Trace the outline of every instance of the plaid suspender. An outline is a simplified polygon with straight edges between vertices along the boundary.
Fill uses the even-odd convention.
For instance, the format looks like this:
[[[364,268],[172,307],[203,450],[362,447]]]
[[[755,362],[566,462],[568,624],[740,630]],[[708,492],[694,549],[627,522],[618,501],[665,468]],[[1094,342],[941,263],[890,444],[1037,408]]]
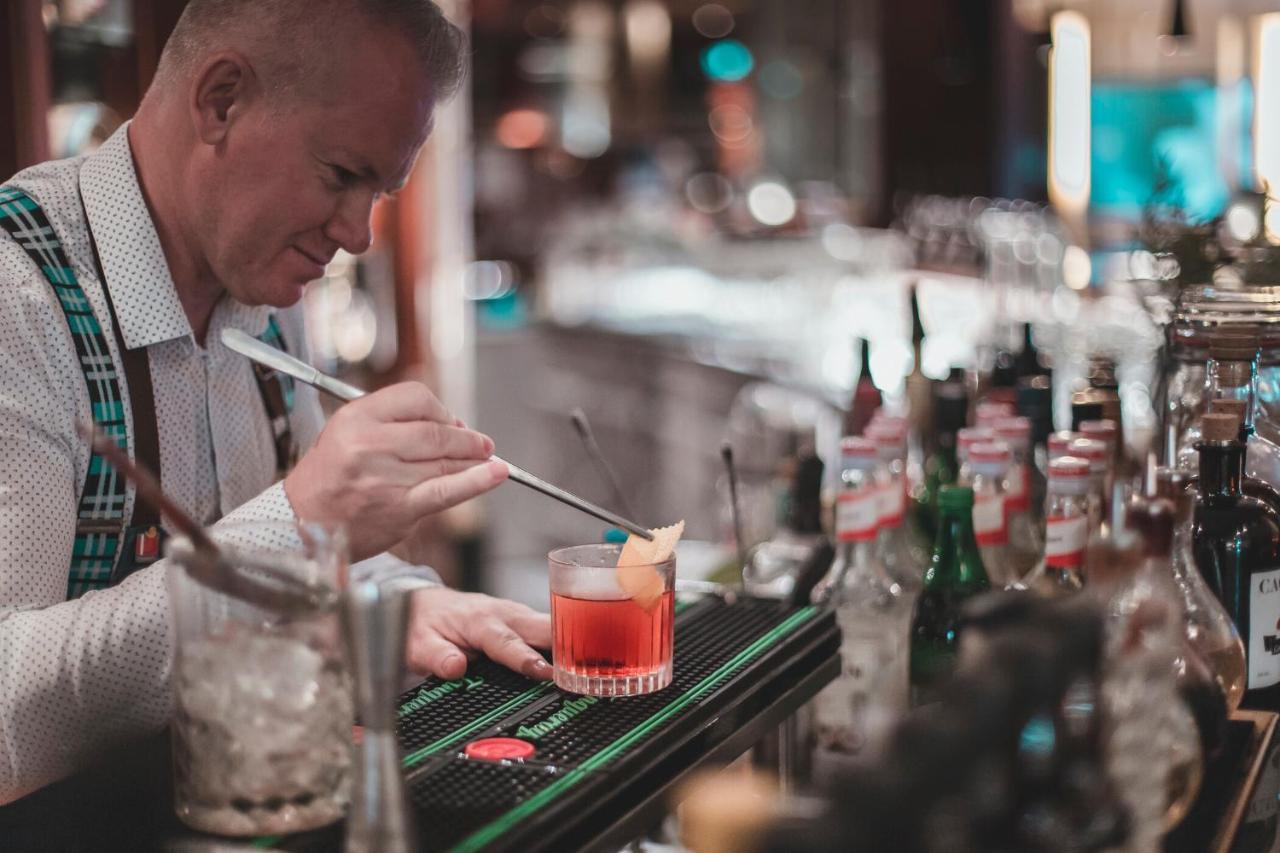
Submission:
[[[282,478],[292,467],[296,461],[297,449],[291,430],[289,415],[293,410],[295,385],[292,377],[254,362],[255,375],[267,417],[272,429],[277,461],[277,479]],[[259,337],[263,342],[287,352],[287,348],[274,315],[271,315],[265,332]]]
[[[54,290],[65,317],[87,385],[93,418],[99,428],[127,450],[127,426],[118,375],[101,327],[54,230],[36,202],[20,190],[0,186],[0,224],[34,260]],[[109,585],[124,522],[127,484],[103,458],[92,452],[78,505],[76,531],[68,583],[68,599],[92,590]]]
[[[114,439],[120,448],[128,450],[128,430],[118,373],[100,325],[58,237],[39,205],[19,189],[0,185],[0,225],[28,253],[53,288],[69,328],[90,396],[92,417],[102,431]],[[146,532],[127,527],[124,511],[130,486],[102,457],[91,451],[88,470],[80,495],[67,594],[68,600],[122,579],[123,575],[112,577],[120,554],[121,537],[133,540]],[[297,458],[288,416],[293,407],[294,386],[292,378],[269,370],[254,373],[273,434],[277,460],[277,476],[283,476]],[[274,315],[260,339],[283,350],[286,348]],[[154,403],[148,399],[150,423],[134,427],[154,432]],[[135,509],[134,517],[149,524],[156,514]],[[131,388],[134,393],[150,394],[149,371],[144,387]],[[134,419],[141,417],[144,406],[134,405]],[[158,471],[158,449],[154,461],[143,459]],[[117,325],[117,338],[124,356],[124,349]],[[148,370],[145,358],[139,371]],[[131,557],[130,568],[139,567]]]

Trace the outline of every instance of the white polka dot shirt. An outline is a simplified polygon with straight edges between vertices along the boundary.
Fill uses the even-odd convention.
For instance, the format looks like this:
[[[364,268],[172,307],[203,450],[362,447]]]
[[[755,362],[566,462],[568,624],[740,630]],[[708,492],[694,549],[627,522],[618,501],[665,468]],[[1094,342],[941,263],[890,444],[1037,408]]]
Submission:
[[[134,574],[119,585],[65,601],[79,494],[91,453],[76,431],[77,420],[90,420],[89,397],[67,324],[50,285],[24,251],[0,230],[0,805],[75,771],[99,748],[161,728],[169,720],[172,641],[164,559]],[[220,345],[220,331],[230,326],[259,336],[273,308],[245,306],[226,297],[215,308],[204,348],[197,344],[180,303],[137,178],[125,125],[93,155],[30,167],[9,181],[40,203],[61,240],[111,349],[129,413],[128,393],[101,282],[96,273],[84,214],[93,230],[126,348],[147,347],[155,399],[163,487],[192,517],[219,530],[219,537],[252,545],[252,535],[232,532],[236,521],[295,518],[281,484],[273,482],[276,460],[272,434],[250,362]],[[290,424],[302,450],[312,445],[324,421],[313,389],[298,385]],[[432,572],[383,555],[351,571],[408,584],[434,580]],[[306,357],[300,309],[277,310],[277,320],[290,351]]]

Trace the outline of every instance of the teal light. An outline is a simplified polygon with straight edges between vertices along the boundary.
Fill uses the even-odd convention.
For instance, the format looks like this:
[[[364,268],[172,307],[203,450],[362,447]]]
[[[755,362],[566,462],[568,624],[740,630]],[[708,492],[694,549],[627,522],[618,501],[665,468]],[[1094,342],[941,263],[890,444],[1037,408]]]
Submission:
[[[749,49],[739,41],[731,39],[724,39],[709,46],[702,52],[701,63],[704,73],[713,80],[731,82],[742,80],[750,74],[754,67],[754,59]]]

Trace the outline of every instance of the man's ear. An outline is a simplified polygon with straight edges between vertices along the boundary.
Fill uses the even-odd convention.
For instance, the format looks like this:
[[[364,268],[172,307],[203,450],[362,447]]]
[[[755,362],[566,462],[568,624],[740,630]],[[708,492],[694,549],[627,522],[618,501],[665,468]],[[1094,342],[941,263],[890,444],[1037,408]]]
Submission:
[[[206,144],[216,145],[222,142],[231,126],[260,93],[258,80],[251,66],[242,54],[232,51],[221,51],[206,58],[196,74],[191,91],[190,108],[197,136]]]

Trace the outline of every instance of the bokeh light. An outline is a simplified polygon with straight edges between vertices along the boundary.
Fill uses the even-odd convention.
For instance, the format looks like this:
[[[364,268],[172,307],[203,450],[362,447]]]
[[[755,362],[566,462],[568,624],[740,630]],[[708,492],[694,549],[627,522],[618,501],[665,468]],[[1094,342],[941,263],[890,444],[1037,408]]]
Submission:
[[[713,3],[700,6],[692,15],[692,22],[695,29],[703,36],[714,39],[721,38],[729,34],[734,28],[734,18],[731,12],[723,5]]]
[[[762,181],[751,188],[747,197],[748,211],[757,221],[764,225],[774,227],[783,225],[789,222],[795,217],[797,210],[795,197],[787,187],[775,181]]]
[[[740,106],[733,104],[726,104],[715,107],[711,110],[708,116],[709,125],[714,135],[722,142],[729,145],[740,144],[749,138],[753,130],[753,122],[749,113]]]
[[[550,122],[546,115],[534,109],[513,109],[502,115],[498,120],[495,127],[495,136],[500,145],[510,149],[528,149],[536,147],[546,140],[550,127]]]
[[[703,51],[701,64],[704,72],[708,77],[714,80],[732,82],[746,78],[754,68],[754,58],[748,48],[740,42],[732,39],[725,39],[709,46]]]
[[[700,212],[709,214],[721,212],[727,208],[733,197],[733,186],[725,177],[717,173],[705,172],[691,176],[685,184],[685,195],[690,205]]]
[[[1083,290],[1089,286],[1092,274],[1092,262],[1087,252],[1079,246],[1073,245],[1066,248],[1062,263],[1062,274],[1064,283],[1073,290]]]

